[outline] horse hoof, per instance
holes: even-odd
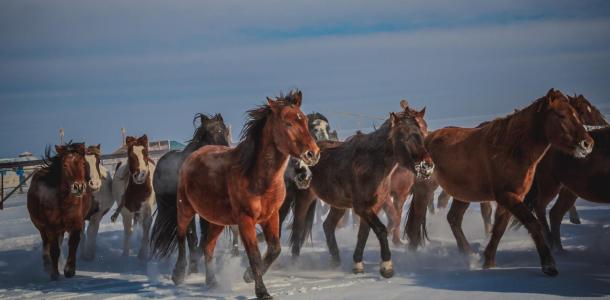
[[[352,270],[354,274],[363,274],[364,272],[364,266],[363,262],[355,262],[353,265],[353,266]]]
[[[574,224],[578,225],[582,223],[581,222],[579,218],[572,218],[571,216],[570,221],[573,225]]]
[[[234,246],[231,251],[231,255],[234,257],[238,257],[240,255],[239,248],[236,246]]]
[[[558,275],[558,271],[554,265],[544,265],[546,266],[542,266],[542,269],[543,273],[551,277],[554,277]]]
[[[395,246],[399,246],[400,247],[405,245],[406,244],[399,239],[401,238],[396,238],[398,239],[393,239],[393,243]]]
[[[219,285],[218,284],[218,283],[215,278],[213,278],[208,280],[207,276],[206,279],[206,283],[205,283],[207,288],[210,289],[214,288]]]
[[[390,278],[394,276],[394,272],[392,262],[390,261],[386,261],[381,263],[380,272],[381,276],[385,278]]]
[[[485,262],[482,267],[484,269],[489,269],[494,268],[496,267],[496,263],[494,262]]]
[[[338,257],[336,258],[333,257],[330,261],[329,264],[331,268],[337,268],[341,266],[341,261]]]
[[[256,292],[257,299],[266,300],[270,300],[274,298],[265,290],[262,291],[256,291]]]
[[[191,263],[189,267],[189,274],[194,274],[199,273],[197,264],[195,263]]]
[[[250,283],[254,282],[254,280],[251,268],[249,266],[244,273],[243,278],[246,283]]]
[[[75,269],[70,268],[66,268],[64,271],[64,276],[67,278],[71,278],[75,276]]]
[[[184,270],[174,270],[174,271],[172,274],[172,281],[173,281],[175,285],[180,285],[183,283],[184,283],[185,278],[185,274]]]

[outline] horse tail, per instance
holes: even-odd
[[[167,257],[173,253],[178,246],[177,235],[177,201],[175,195],[164,193],[156,193],[157,213],[151,232],[150,246],[152,253],[152,257],[159,258]]]

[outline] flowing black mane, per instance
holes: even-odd
[[[267,118],[272,112],[268,104],[264,104],[248,111],[247,112],[247,120],[240,134],[240,142],[236,148],[236,150],[239,156],[239,161],[243,174],[250,175],[256,163],[256,156],[260,149],[260,142],[262,138],[263,130],[267,120]],[[282,94],[275,99],[280,106],[294,105],[300,92],[297,88],[285,96]]]
[[[47,145],[45,148],[45,153],[42,159],[43,161],[43,165],[39,172],[40,178],[47,186],[52,187],[58,187],[61,181],[62,167],[61,157],[58,155],[51,155],[51,146]],[[65,153],[78,153],[78,149],[81,144],[84,148],[84,143],[73,143],[70,141],[62,146],[66,147],[65,148]]]

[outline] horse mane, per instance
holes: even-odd
[[[314,120],[322,120],[328,123],[329,122],[327,118],[322,114],[318,112],[313,112],[307,115],[307,116],[309,120],[309,126],[310,126],[314,125],[312,124]]]
[[[39,172],[40,178],[47,186],[52,187],[58,187],[61,182],[62,165],[60,156],[56,154],[57,155],[51,155],[51,146],[47,145],[45,148],[45,152],[42,161],[42,167]],[[78,153],[78,146],[85,144],[83,143],[74,143],[71,141],[63,145],[66,148],[65,153],[71,152],[72,153]]]
[[[479,128],[485,132],[487,137],[491,139],[491,144],[497,149],[503,150],[510,155],[517,155],[520,148],[531,130],[531,129],[521,125],[519,116],[532,112],[532,111],[537,112],[543,110],[547,103],[548,96],[544,96],[544,97],[537,99],[530,105],[520,110],[516,110],[512,113],[504,117],[497,118],[491,121],[480,124],[478,128]],[[536,122],[540,120],[534,119],[533,122]]]
[[[193,125],[196,129],[191,139],[187,141],[187,143],[198,142],[202,142],[205,137],[206,133],[205,129],[203,125],[204,121],[208,121],[213,119],[217,119],[222,120],[222,117],[220,113],[218,113],[214,115],[213,116],[205,113],[196,113],[193,119]],[[199,120],[199,124],[198,126],[196,125],[197,121],[198,120]]]
[[[260,149],[260,141],[262,140],[263,130],[268,117],[271,115],[272,111],[268,104],[264,104],[247,111],[247,119],[240,133],[240,141],[235,149],[239,157],[239,164],[244,175],[250,175],[254,168],[256,161],[256,156]],[[301,92],[297,89],[291,91],[286,95],[280,94],[280,96],[275,99],[280,106],[295,105],[299,93]]]

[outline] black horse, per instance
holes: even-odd
[[[220,145],[229,146],[230,135],[230,131],[224,122],[222,116],[219,114],[212,116],[201,113],[197,113],[192,121],[195,128],[197,120],[199,120],[199,125],[196,129],[193,137],[182,151],[178,150],[173,150],[167,153],[160,158],[157,164],[153,179],[153,187],[156,195],[157,209],[160,211],[171,209],[176,210],[177,190],[179,176],[178,175],[180,169],[185,159],[192,153],[198,149],[206,145]],[[188,229],[187,238],[189,249],[193,255],[191,259],[197,259],[201,256],[198,247],[195,221],[194,217]],[[151,244],[160,237],[157,236],[162,232],[159,230],[166,221],[158,214],[153,226],[152,233]],[[197,263],[190,263],[191,268],[190,272],[197,273]]]

